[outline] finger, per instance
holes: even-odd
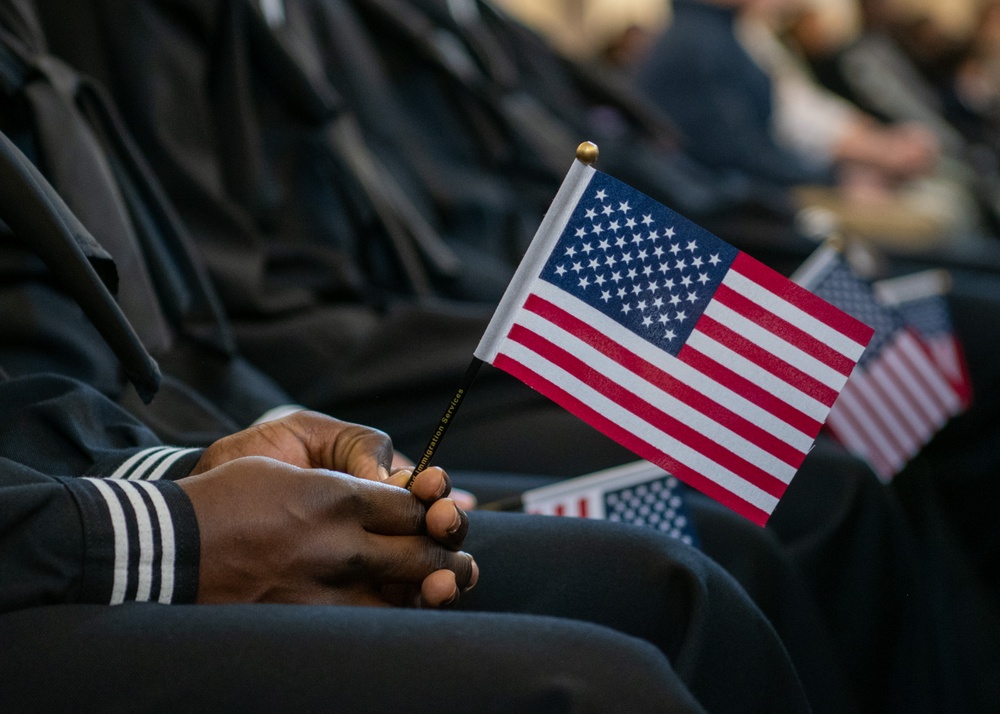
[[[429,507],[425,518],[427,534],[441,544],[456,551],[461,547],[468,530],[468,517],[457,505],[453,499],[445,498],[436,502]]]
[[[450,494],[451,498],[455,500],[456,504],[465,511],[475,510],[478,504],[478,498],[473,494],[465,490],[456,488],[452,488]]]
[[[427,504],[432,503],[448,495],[451,491],[451,485],[450,478],[444,470],[438,467],[430,467],[420,472],[413,480],[411,485],[412,470],[406,469],[396,470],[386,482],[404,489],[409,485],[409,491],[415,495],[419,500]]]
[[[354,476],[369,480],[385,481],[389,476],[389,470],[394,452],[391,440],[384,432],[368,427],[355,425],[341,433],[334,447],[334,457],[337,463],[343,464],[342,470]]]
[[[342,421],[314,412],[303,411],[292,415],[282,421],[299,434],[309,451],[315,467],[347,473],[358,478],[375,481],[387,480],[394,452],[391,440],[384,432],[374,428]]]
[[[426,506],[407,490],[391,482],[377,483],[359,479],[353,479],[352,487],[353,493],[349,502],[343,501],[331,501],[330,518],[343,518],[348,510],[350,517],[357,518],[364,530],[370,533],[389,536],[422,535],[426,533]]]
[[[393,468],[390,476],[386,481],[387,484],[405,489],[409,483],[412,475],[412,469],[408,468]]]
[[[415,462],[405,455],[397,451],[394,451],[391,467],[394,468],[408,468],[412,469],[415,465]]]
[[[356,577],[382,583],[419,583],[434,571],[448,570],[454,573],[458,588],[465,589],[475,584],[478,570],[471,555],[461,551],[450,551],[427,537],[419,536],[385,536],[370,534],[352,559]]]
[[[437,608],[454,604],[459,598],[460,590],[456,582],[455,574],[448,570],[438,570],[427,576],[421,584],[420,592],[421,596],[421,604],[425,607]]]

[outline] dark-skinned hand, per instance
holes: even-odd
[[[320,468],[346,473],[363,479],[384,481],[405,487],[406,482],[394,476],[398,468],[412,468],[413,462],[394,451],[391,440],[385,433],[373,428],[342,421],[317,412],[303,410],[279,419],[258,424],[219,440],[207,448],[191,474],[197,474],[234,459],[249,456],[265,456],[304,468]],[[457,491],[453,498],[462,508],[471,509],[476,505],[475,496],[463,491]],[[444,495],[451,493],[450,483]]]
[[[382,482],[389,478],[394,454],[391,440],[385,433],[373,428],[346,422],[313,411],[300,411],[280,419],[255,425],[237,433],[218,440],[206,449],[192,474],[204,472],[234,459],[249,456],[265,456],[302,468],[319,468],[346,473],[359,478]]]
[[[398,472],[386,483],[374,482],[319,468],[304,469],[267,456],[236,457],[177,481],[192,501],[202,539],[198,602],[279,602],[356,605],[421,605],[434,607],[450,604],[478,579],[478,568],[470,555],[459,551],[467,529],[467,518],[446,495],[449,485],[444,471],[431,467],[417,476],[410,492],[400,488],[409,478],[409,472]],[[331,447],[332,464],[340,453],[350,463],[356,442],[349,439]],[[303,453],[321,453],[305,447]]]

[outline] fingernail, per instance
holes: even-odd
[[[458,600],[460,593],[457,587],[453,595],[447,600],[441,603],[441,607],[446,607],[454,604]]]
[[[457,506],[455,506],[454,511],[454,518],[452,523],[449,527],[447,532],[450,536],[458,531],[462,524],[462,520],[461,513]]]
[[[377,473],[380,480],[383,481],[387,481],[390,475],[388,469],[384,466],[379,465]]]
[[[477,584],[479,576],[479,569],[475,559],[470,556],[471,561],[472,571],[469,583],[464,590],[466,591],[470,590]]]

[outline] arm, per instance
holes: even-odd
[[[163,448],[127,416],[91,390],[63,378],[37,377],[11,381],[0,386],[0,612],[35,605],[71,602],[116,604],[128,600],[171,602],[193,602],[197,590],[198,536],[195,516],[188,499],[169,478],[188,472],[198,455],[186,450]],[[156,457],[156,467],[144,470],[142,480],[122,467]]]
[[[0,384],[0,571],[0,610],[59,602],[96,602],[112,604],[129,600],[172,602],[272,601],[407,604],[418,591],[427,606],[447,604],[477,579],[476,567],[470,555],[459,552],[468,520],[449,498],[447,476],[437,468],[426,471],[410,493],[394,485],[405,473],[379,484],[323,469],[301,468],[265,457],[236,456],[226,445],[206,452],[162,446],[138,423],[93,390],[61,377],[33,377]],[[376,472],[382,448],[392,449],[386,436],[347,424],[347,439],[333,439],[339,446],[310,456],[338,469]],[[253,441],[236,436],[235,442],[252,448]]]

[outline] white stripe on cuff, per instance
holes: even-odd
[[[138,583],[135,597],[135,601],[148,601],[150,597],[153,564],[155,552],[150,514],[147,506],[133,483],[118,481],[114,485],[122,490],[129,501],[135,513],[138,531],[139,555],[137,570]]]
[[[198,451],[198,448],[189,448],[185,449],[178,449],[162,460],[156,468],[145,480],[150,481],[155,481],[160,480],[174,463],[185,455]]]
[[[145,490],[150,497],[159,523],[162,550],[161,561],[161,576],[160,589],[157,601],[163,604],[169,604],[172,600],[174,591],[176,548],[174,527],[171,513],[161,492],[149,483],[140,481],[133,484]]]
[[[113,585],[109,604],[116,605],[124,602],[128,579],[128,562],[129,550],[127,526],[123,509],[118,497],[109,485],[100,479],[86,479],[92,483],[100,494],[104,498],[109,510],[114,542]]]
[[[126,479],[131,481],[144,480],[158,480],[162,478],[173,464],[180,458],[199,449],[189,448],[158,446],[145,449],[133,455],[116,469],[109,478],[115,480],[121,480]]]

